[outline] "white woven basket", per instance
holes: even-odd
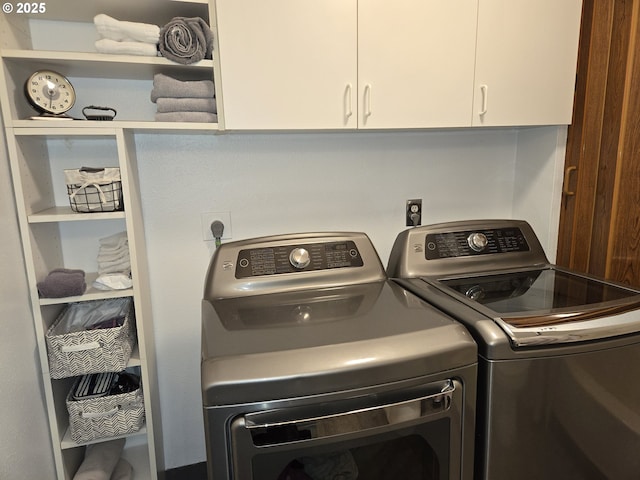
[[[93,373],[108,372],[117,372],[126,368],[135,342],[134,323],[134,313],[131,299],[122,299],[128,301],[128,309],[122,326],[111,328],[89,330],[55,335],[57,325],[62,321],[67,309],[73,308],[78,303],[71,303],[58,317],[54,323],[48,330],[46,336],[50,373],[51,378],[57,379]],[[91,301],[97,305],[105,300]],[[82,302],[86,304],[91,302]]]
[[[66,403],[69,416],[71,438],[78,443],[130,434],[138,431],[143,427],[145,416],[143,396],[141,387],[131,392],[88,399],[74,400],[72,395],[77,383],[81,380],[81,376],[76,382],[67,397]]]

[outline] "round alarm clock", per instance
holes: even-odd
[[[69,118],[64,114],[73,107],[76,97],[75,91],[71,83],[65,76],[50,70],[40,70],[33,73],[28,79],[25,84],[24,91],[25,95],[31,106],[41,113],[41,116],[48,117]]]

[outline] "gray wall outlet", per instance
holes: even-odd
[[[422,199],[412,199],[406,201],[406,226],[417,226],[422,224]]]

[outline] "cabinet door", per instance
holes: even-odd
[[[312,129],[356,127],[355,102],[357,47],[357,0],[216,0],[225,124],[227,129]]]
[[[477,0],[359,0],[358,8],[359,128],[409,128],[470,126],[471,120],[477,13]]]
[[[571,123],[582,0],[480,0],[479,6],[473,125],[486,126],[564,124]]]

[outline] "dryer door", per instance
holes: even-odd
[[[462,385],[456,380],[447,380],[400,391],[394,391],[331,402],[323,402],[320,396],[314,404],[247,414],[234,419],[231,426],[231,439],[234,472],[233,479],[271,480],[327,478],[354,479],[360,478],[375,479],[401,478],[407,480],[446,480],[460,477],[460,459],[462,430],[461,411],[463,398]]]

